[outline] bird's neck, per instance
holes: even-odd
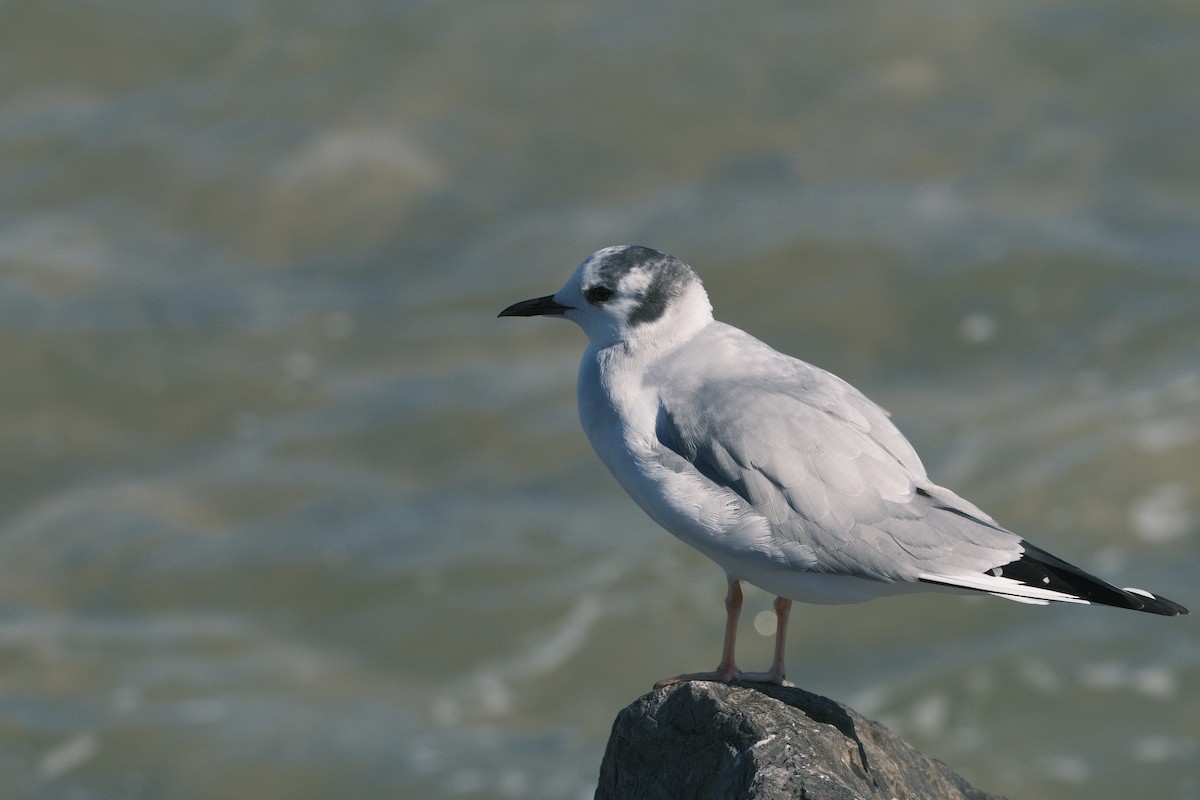
[[[696,283],[686,289],[684,293],[673,301],[668,312],[656,320],[633,325],[623,330],[617,341],[593,348],[598,352],[608,350],[608,358],[613,358],[629,363],[648,364],[688,342],[713,321],[712,307],[701,285]]]
[[[661,319],[641,325],[634,335],[627,335],[609,344],[590,342],[581,364],[579,394],[581,420],[601,458],[613,468],[607,450],[612,442],[652,435],[659,404],[658,392],[645,376],[663,359],[669,357],[714,323],[709,304],[705,303],[675,309]]]

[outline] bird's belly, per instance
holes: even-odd
[[[769,534],[765,521],[747,514],[743,504],[690,473],[673,471],[657,465],[643,470],[637,462],[628,469],[612,470],[618,480],[639,506],[653,519],[676,537],[715,558],[713,552],[733,551],[753,547]]]
[[[905,582],[885,582],[843,574],[825,573],[804,569],[789,568],[767,561],[746,560],[735,557],[724,561],[714,558],[730,576],[746,582],[772,594],[801,602],[819,604],[845,604],[863,602],[880,597],[933,590],[937,588],[928,584]]]

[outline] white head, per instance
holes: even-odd
[[[687,338],[712,320],[712,309],[699,277],[687,264],[672,256],[642,246],[620,245],[597,250],[579,266],[561,289],[553,295],[520,302],[502,311],[499,316],[562,316],[575,322],[585,331],[593,348],[618,343],[631,343],[641,339],[663,343]]]

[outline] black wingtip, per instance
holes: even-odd
[[[1025,553],[1017,560],[1001,568],[1003,575],[1033,586],[1037,586],[1073,595],[1090,603],[1105,605],[1167,616],[1188,615],[1190,610],[1180,604],[1163,597],[1141,589],[1116,587],[1055,556],[1024,541]]]
[[[1130,595],[1134,601],[1140,603],[1141,607],[1134,609],[1141,611],[1167,616],[1189,615],[1190,611],[1182,605],[1166,598],[1140,589],[1126,587],[1122,590],[1125,594]]]

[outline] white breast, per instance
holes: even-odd
[[[736,550],[760,560],[766,555],[771,533],[766,520],[754,513],[733,493],[716,487],[680,457],[662,448],[655,431],[659,405],[658,395],[641,380],[644,372],[628,362],[619,348],[609,348],[596,354],[586,353],[580,369],[578,389],[579,412],[583,428],[597,454],[622,487],[649,516],[673,534],[723,565]]]

